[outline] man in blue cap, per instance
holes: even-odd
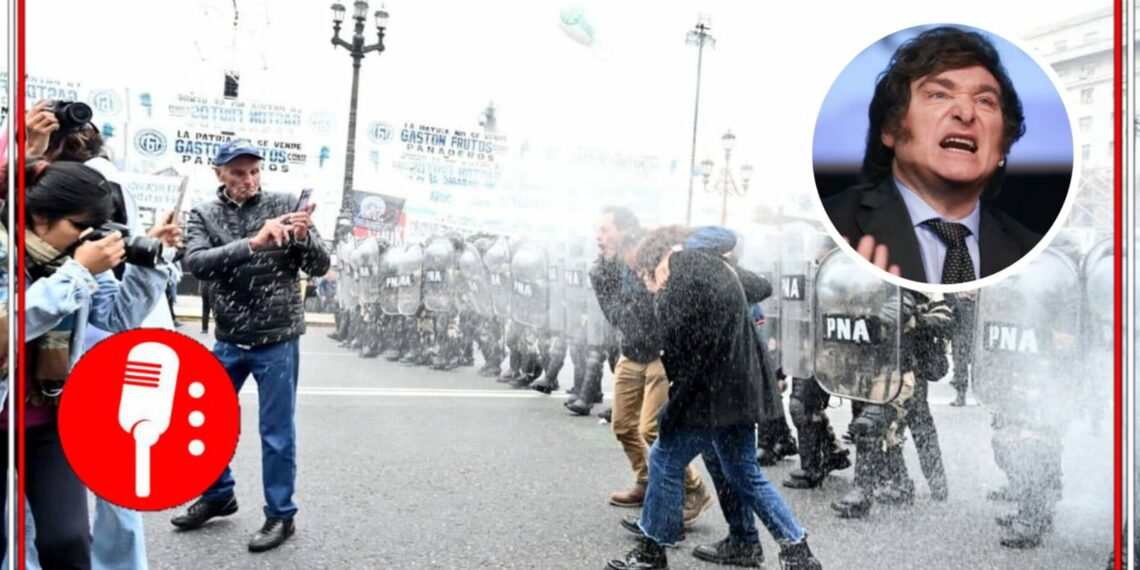
[[[312,206],[296,212],[297,197],[264,191],[260,188],[261,150],[242,138],[221,145],[213,163],[220,186],[215,199],[193,208],[188,223],[184,267],[204,282],[208,280],[216,318],[214,355],[222,362],[238,392],[251,373],[258,385],[260,435],[262,443],[262,471],[266,522],[249,543],[249,551],[259,552],[276,548],[294,533],[296,460],[295,410],[299,363],[299,336],[305,332],[304,311],[299,282],[299,272],[322,277],[330,267],[330,256],[311,223]],[[198,528],[214,517],[234,514],[238,508],[234,492],[235,481],[229,468],[185,513],[172,519],[173,525],[186,530]]]

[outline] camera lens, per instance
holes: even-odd
[[[126,243],[126,252],[125,261],[130,264],[143,267],[152,268],[156,267],[159,263],[162,250],[162,244],[160,240],[143,236],[137,236],[128,239]]]
[[[84,125],[92,120],[93,114],[91,107],[84,103],[80,102],[73,102],[65,108],[65,113],[70,122]]]

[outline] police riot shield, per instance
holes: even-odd
[[[980,290],[977,303],[977,327],[973,368],[974,396],[985,408],[998,415],[1038,425],[1053,425],[1061,419],[1056,413],[1059,406],[1070,407],[1076,393],[1073,384],[1074,374],[1092,374],[1079,369],[1081,284],[1074,263],[1053,249],[1047,249],[1018,273]]]
[[[565,266],[562,272],[563,296],[565,307],[565,335],[569,342],[576,343],[586,343],[586,337],[588,313],[587,309],[588,303],[593,297],[593,292],[590,288],[588,280],[589,259],[586,252],[591,251],[584,240],[573,240],[568,244]]]
[[[565,243],[551,242],[545,248],[548,254],[547,265],[548,307],[547,326],[551,333],[561,335],[566,333],[567,312],[565,291],[566,285],[563,273],[566,267],[567,259],[567,249]]]
[[[764,316],[764,327],[768,341],[766,347],[773,362],[780,363],[781,359],[779,348],[780,328],[779,304],[780,298],[779,266],[780,256],[778,231],[773,226],[753,225],[738,239],[736,254],[740,266],[756,274],[771,284],[774,293],[760,303]]]
[[[403,255],[404,249],[400,247],[390,247],[382,253],[379,272],[380,280],[380,303],[382,312],[386,315],[399,315],[399,260]]]
[[[450,312],[454,309],[456,266],[456,259],[454,247],[450,239],[443,237],[437,237],[432,239],[423,253],[423,298],[425,308],[430,311],[440,313]]]
[[[379,268],[381,252],[379,241],[374,237],[369,237],[364,240],[354,253],[359,252],[360,258],[357,264],[358,285],[361,303],[371,304],[379,302],[380,291]]]
[[[549,293],[546,252],[538,244],[525,242],[516,248],[511,259],[511,280],[512,284],[511,317],[515,322],[525,326],[541,329],[547,327],[548,311],[548,293]]]
[[[834,248],[830,237],[810,225],[798,222],[781,226],[780,235],[779,280],[773,284],[775,297],[779,297],[778,330],[769,336],[774,340],[776,356],[785,375],[800,378],[807,378],[814,375],[815,320],[813,310],[815,278],[818,263],[824,252]]]
[[[347,238],[338,244],[337,251],[338,271],[338,304],[343,309],[351,309],[355,307],[355,279],[353,266],[351,260],[353,250],[353,246],[350,238]]]
[[[860,266],[844,251],[836,248],[823,258],[816,273],[814,295],[814,375],[820,386],[832,395],[872,403],[888,403],[898,396],[902,387],[900,365],[902,292],[899,287],[880,279]]]
[[[491,298],[487,272],[478,249],[472,245],[468,245],[459,258],[460,273],[463,284],[459,286],[464,309],[473,311],[481,316],[490,317],[494,316],[493,302]]]
[[[418,244],[409,244],[404,249],[403,254],[398,261],[398,284],[399,288],[398,303],[399,315],[412,316],[417,313],[422,303],[423,269],[423,248]]]
[[[497,239],[487,251],[484,256],[484,263],[488,272],[490,291],[493,303],[494,314],[501,319],[510,318],[511,314],[512,285],[511,278],[511,264],[512,254],[509,240],[504,236]]]
[[[368,270],[365,259],[366,255],[364,249],[364,241],[361,240],[351,254],[351,260],[358,303],[365,304],[369,302],[367,298],[366,289],[367,280],[366,277]]]

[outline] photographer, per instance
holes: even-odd
[[[111,196],[105,179],[96,171],[76,163],[47,164],[41,161],[28,166],[26,197],[26,270],[25,353],[28,366],[22,379],[27,406],[23,419],[26,429],[27,500],[35,523],[35,547],[43,567],[91,568],[93,563],[88,525],[86,490],[65,459],[57,431],[56,410],[71,368],[83,354],[88,322],[113,333],[137,327],[159,299],[170,276],[166,265],[155,268],[127,265],[122,283],[109,271],[126,260],[128,248],[120,233],[104,229],[112,211]],[[147,235],[172,245],[180,234],[177,226],[161,223]],[[7,426],[6,416],[0,422]]]
[[[93,115],[90,107],[81,102],[44,100],[39,102],[29,111],[26,121],[27,138],[26,153],[30,156],[41,156],[53,163],[81,163],[99,172],[105,178],[112,205],[109,220],[126,227],[128,236],[144,236],[137,203],[131,194],[118,184],[119,172],[110,160],[102,136],[92,123]],[[94,563],[96,568],[116,568],[120,567],[143,568],[146,564],[145,538],[140,514],[109,503],[100,498],[96,502],[93,544]],[[173,330],[174,324],[170,310],[161,302],[145,316],[139,327]],[[113,333],[90,324],[85,336],[84,352]],[[177,267],[170,266],[170,276],[166,288],[175,287],[182,275]],[[112,269],[116,278],[123,279],[125,263]],[[161,223],[171,223],[173,213],[168,213]],[[181,246],[176,239],[172,246]]]

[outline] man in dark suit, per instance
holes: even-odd
[[[909,280],[931,283],[962,283],[995,274],[1020,259],[1035,246],[1041,237],[1007,215],[989,206],[983,199],[996,190],[1005,172],[1007,152],[1025,131],[1021,102],[992,44],[981,35],[951,27],[940,27],[923,33],[899,47],[889,67],[880,77],[869,110],[870,124],[860,184],[824,201],[831,222],[862,256],[883,269]]]

